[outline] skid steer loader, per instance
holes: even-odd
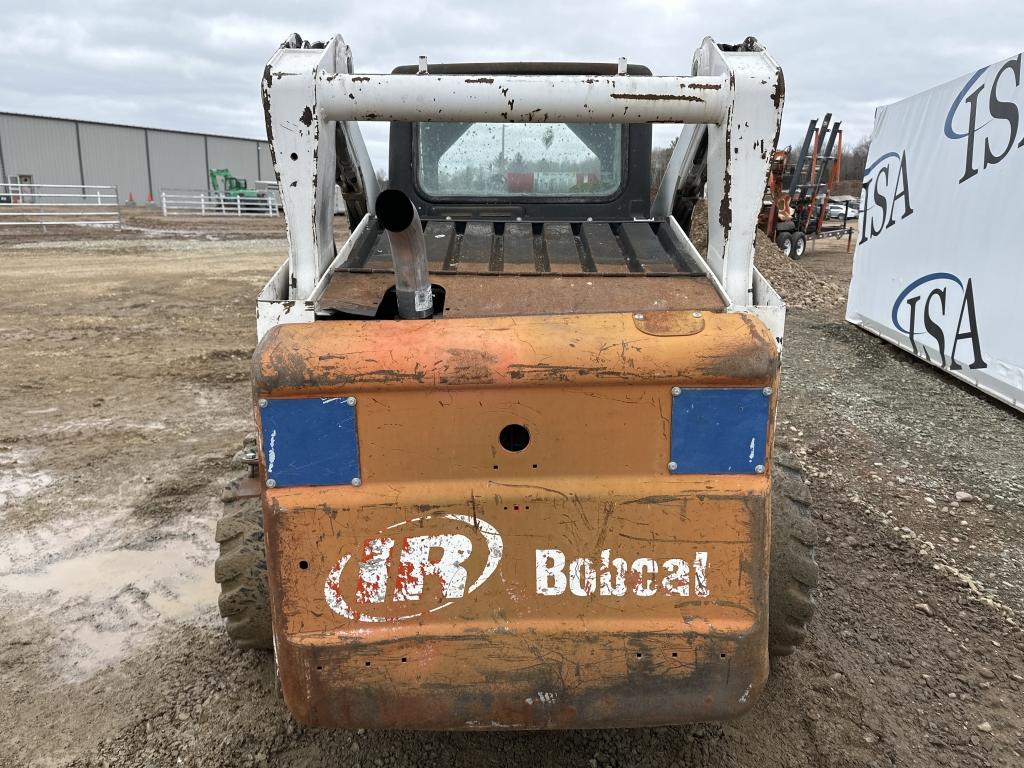
[[[776,146],[784,95],[783,72],[753,37],[736,46],[703,40],[688,77],[659,77],[630,63],[416,64],[385,74],[356,74],[342,38],[310,45],[294,35],[271,58],[262,81],[266,121],[287,220],[289,256],[258,296],[252,396],[258,439],[248,455],[253,475],[230,491],[218,531],[220,606],[231,638],[246,647],[273,647],[283,696],[294,717],[307,724],[348,728],[495,729],[647,726],[732,717],[751,707],[768,677],[770,654],[788,654],[801,641],[812,612],[816,570],[807,495],[796,464],[772,451],[785,306],[752,264],[753,242],[770,155]],[[390,122],[389,188],[381,192],[356,121]],[[661,187],[651,196],[652,123],[684,124]],[[698,253],[688,237],[695,201],[707,188],[708,253]],[[331,230],[336,182],[354,229],[339,248]]]

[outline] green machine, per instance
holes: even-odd
[[[248,188],[246,179],[238,178],[232,175],[229,169],[209,169],[209,175],[211,187],[214,192],[227,196],[250,198],[260,198],[266,195],[262,191]]]

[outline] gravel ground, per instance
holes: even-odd
[[[831,310],[846,301],[846,287],[849,281],[849,274],[844,282],[835,280],[829,265],[820,263],[837,260],[849,264],[851,257],[846,253],[847,239],[824,238],[809,242],[803,258],[808,262],[813,260],[816,266],[826,268],[817,270],[808,267],[805,261],[796,262],[784,256],[774,242],[758,229],[755,238],[755,266],[791,307],[798,307]],[[691,240],[703,257],[707,256],[707,202],[701,199],[695,206],[690,234]]]
[[[8,300],[0,310],[0,396],[5,404],[0,446],[0,766],[272,765],[291,766],[750,766],[1022,766],[1024,651],[1021,634],[1024,418],[840,320],[845,243],[794,266],[760,247],[758,261],[791,302],[778,437],[808,463],[820,530],[821,590],[808,647],[774,666],[768,690],[748,715],[728,723],[626,731],[442,734],[317,731],[296,725],[276,694],[272,658],[230,647],[216,617],[212,535],[221,484],[236,473],[229,460],[251,424],[247,364],[253,345],[252,296],[286,252],[278,222],[173,225],[143,213],[130,230],[65,240],[0,239],[0,258]]]

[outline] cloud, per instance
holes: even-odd
[[[784,68],[788,90],[781,143],[799,143],[809,120],[828,111],[844,122],[847,143],[869,134],[875,107],[913,94],[1021,50],[1024,4],[977,0],[973,3],[838,1],[806,11],[800,6],[748,1],[643,0],[610,2],[448,0],[438,3],[378,2],[305,5],[255,0],[229,9],[196,0],[178,0],[173,3],[54,0],[42,8],[26,1],[5,9],[5,58],[0,110],[256,137],[264,135],[259,83],[264,63],[292,30],[316,40],[340,32],[353,49],[357,70],[379,73],[426,55],[431,61],[566,60],[616,61],[619,56],[650,66],[656,75],[688,73],[692,54],[706,34],[726,43],[756,35]],[[387,126],[366,126],[367,143],[376,163],[386,164]],[[655,139],[664,143],[676,130],[658,127]]]

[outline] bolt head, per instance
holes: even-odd
[[[351,396],[345,399],[348,406],[354,406],[356,403],[356,398],[353,396]]]
[[[762,390],[762,394],[766,397],[770,397],[771,396],[773,391],[771,387],[764,387]]]
[[[676,471],[678,467],[678,463],[674,461],[670,461],[667,466],[670,471]]]
[[[261,408],[266,408],[268,404],[268,400],[264,398],[260,398],[258,401],[258,406]]]
[[[266,482],[266,486],[269,488],[273,488],[276,487],[276,482],[273,478],[268,478]]]
[[[755,466],[755,472],[758,474],[764,474],[765,472],[765,466],[761,464]]]
[[[671,392],[674,397],[675,397],[680,395],[682,391],[680,387],[676,386],[672,388]]]
[[[635,313],[632,317],[636,320],[643,320],[644,318],[644,314],[640,313]]]
[[[692,314],[693,317],[698,318],[702,317],[702,312],[700,311],[694,311]]]
[[[351,485],[355,487],[359,487],[362,483],[361,478],[357,477],[356,477],[351,480]]]

